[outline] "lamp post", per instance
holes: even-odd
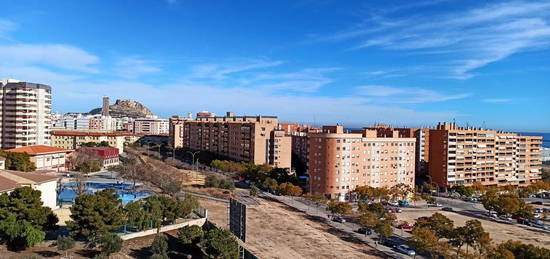
[[[195,181],[197,181],[197,175],[198,171],[196,167],[195,156],[196,154],[200,153],[200,151],[190,152],[192,151],[188,151],[186,152],[192,155],[192,164],[195,168]]]

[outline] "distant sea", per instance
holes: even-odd
[[[545,147],[550,148],[550,133],[542,133],[524,132],[518,132],[522,135],[533,136],[541,136],[543,137],[543,141],[542,146]]]

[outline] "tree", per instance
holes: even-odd
[[[109,142],[107,141],[103,141],[99,142],[89,142],[83,143],[82,142],[81,147],[110,147]]]
[[[463,196],[469,197],[473,195],[474,192],[472,188],[467,186],[461,185],[456,185],[452,187],[451,190],[458,193],[459,194]]]
[[[388,221],[380,221],[375,227],[375,231],[379,236],[379,237],[383,239],[383,240],[389,237],[393,234],[393,229],[391,225]]]
[[[300,187],[296,186],[291,183],[287,182],[281,184],[277,187],[277,191],[280,195],[291,196],[299,196],[302,194],[302,190]]]
[[[57,241],[57,246],[58,250],[63,251],[65,251],[65,257],[68,258],[69,258],[67,249],[68,250],[69,250],[73,248],[75,244],[75,242],[71,237],[67,236],[58,236]]]
[[[347,214],[351,212],[352,208],[353,207],[349,204],[345,202],[335,201],[330,201],[328,204],[328,210],[333,214]]]
[[[152,249],[153,254],[157,256],[156,258],[164,258],[168,259],[168,253],[167,255],[168,249],[168,244],[166,236],[162,235],[156,235],[151,246],[151,251]]]
[[[250,195],[255,197],[256,195],[257,197],[260,191],[260,189],[254,185],[252,187],[251,185],[250,194]]]
[[[378,225],[380,221],[378,216],[372,212],[368,211],[366,211],[357,218],[357,223],[363,227],[367,228],[368,229],[373,229]]]
[[[238,247],[238,243],[234,236],[228,231],[221,229],[215,228],[209,231],[208,231],[205,237],[201,243],[202,248],[203,247],[210,258],[217,258],[234,259],[238,258],[239,254]]]
[[[133,184],[132,186],[134,191],[136,186],[137,181],[143,179],[143,175],[145,174],[144,166],[137,156],[130,153],[126,159],[122,159],[122,163],[118,166],[112,168],[113,171],[118,172],[121,177],[132,180]]]
[[[162,184],[161,185],[160,187],[163,192],[173,197],[182,190],[182,184],[180,181],[174,180],[169,180]]]
[[[525,244],[519,241],[508,240],[507,242],[502,243],[497,246],[497,250],[502,254],[506,254],[505,249],[511,252],[515,258],[522,259],[545,259],[549,258],[550,250],[545,248],[539,247],[529,244]]]
[[[262,182],[261,186],[266,189],[270,191],[274,191],[278,186],[278,184],[276,180],[268,177]]]
[[[426,252],[431,254],[431,258],[437,258],[437,253],[439,249],[440,244],[439,239],[434,232],[430,229],[426,227],[415,227],[412,232],[412,236],[408,240],[408,244],[413,248],[420,252]]]
[[[0,156],[4,157],[5,159],[5,168],[9,170],[21,171],[28,172],[35,171],[36,167],[34,163],[30,161],[30,156],[26,153],[15,152],[11,152],[0,150]]]
[[[200,226],[195,225],[191,225],[189,226],[185,226],[180,229],[178,233],[178,239],[182,244],[186,245],[199,243],[203,238],[204,236],[204,232]]]
[[[109,256],[110,254],[118,252],[121,250],[123,241],[117,234],[106,232],[108,233],[103,233],[100,238],[100,244],[99,246],[101,250],[101,254],[105,256]]]
[[[470,220],[466,221],[465,225],[461,227],[454,229],[451,240],[451,244],[458,246],[457,255],[461,247],[465,244],[469,246],[473,247],[480,244],[480,241],[488,237],[482,226],[480,221],[476,220]]]
[[[148,228],[151,220],[151,214],[145,210],[144,205],[142,200],[138,200],[127,203],[124,208],[124,213],[126,216],[126,224],[140,231]]]
[[[94,194],[83,194],[78,196],[75,200],[75,202],[71,208],[71,216],[72,221],[67,222],[67,225],[70,230],[73,237],[79,237],[88,239],[91,235],[100,235],[112,230],[118,229],[123,224],[123,212],[121,202],[113,189],[106,189]]]
[[[9,246],[16,249],[27,247],[31,247],[40,242],[45,238],[44,230],[52,229],[56,227],[58,220],[49,207],[44,207],[40,197],[42,193],[29,187],[21,187],[14,190],[9,194],[5,193],[0,195],[0,241],[5,242]]]
[[[430,217],[422,217],[417,219],[416,222],[415,227],[422,228],[427,228],[434,232],[434,233],[438,238],[438,240],[442,238],[448,238],[452,237],[454,225],[453,221],[448,218],[440,213],[435,213]]]
[[[423,196],[421,196],[423,200],[424,200],[429,204],[434,204],[436,203],[436,199],[430,195],[425,193],[423,194],[421,195]]]

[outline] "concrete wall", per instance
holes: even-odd
[[[159,232],[161,233],[177,229],[179,229],[185,226],[194,225],[203,226],[205,223],[207,219],[205,218],[199,218],[201,219],[197,219],[189,220],[185,222],[161,227]],[[157,228],[138,232],[125,234],[120,236],[123,240],[128,240],[132,239],[146,236],[153,235],[157,233]]]
[[[55,181],[51,181],[44,183],[35,185],[33,188],[37,190],[41,191],[41,200],[42,200],[44,204],[42,205],[49,207],[53,209],[57,208],[56,200],[57,192],[56,194],[57,182]]]

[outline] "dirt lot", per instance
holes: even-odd
[[[309,219],[304,213],[292,210],[285,205],[275,202],[260,199],[261,205],[247,206],[247,238],[246,247],[261,258],[373,258],[382,257],[373,248],[358,242],[346,235],[334,230],[326,224]],[[209,218],[219,226],[227,228],[227,203],[201,199],[201,205],[209,210]]]
[[[515,225],[505,224],[495,222],[481,219],[477,219],[481,222],[484,229],[490,233],[491,237],[495,243],[503,242],[512,239],[539,246],[550,248],[550,234],[529,230]],[[415,219],[424,216],[431,216],[434,212],[439,212],[454,221],[455,226],[463,226],[467,220],[475,219],[470,217],[464,216],[456,213],[437,210],[419,211],[406,210],[402,213],[397,213],[398,220],[408,221],[409,223],[413,223]]]

